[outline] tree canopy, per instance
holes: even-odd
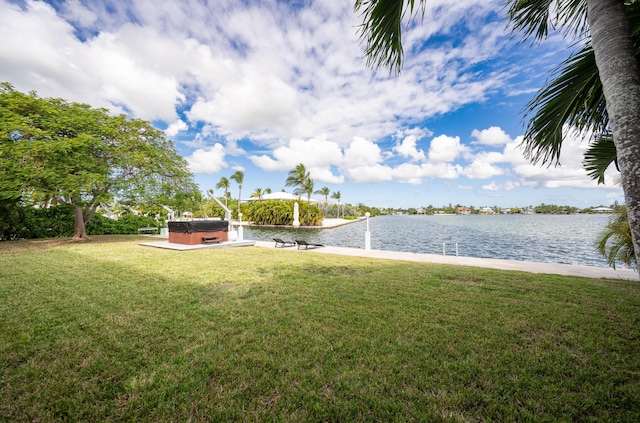
[[[152,198],[168,200],[178,193],[193,192],[196,188],[185,160],[178,155],[172,142],[166,138],[163,132],[153,127],[149,122],[120,115],[111,115],[108,110],[54,98],[40,98],[33,92],[26,94],[16,91],[9,83],[1,83],[0,88],[0,199],[41,198],[45,204],[67,204],[74,210],[74,238],[86,238],[85,225],[91,218],[99,205],[117,199],[122,202],[145,202]]]

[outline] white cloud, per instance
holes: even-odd
[[[217,143],[215,145],[206,149],[196,149],[190,156],[186,157],[190,170],[194,173],[211,174],[220,172],[220,171],[228,166],[225,160],[224,148],[221,144]]]
[[[431,140],[429,151],[429,160],[436,162],[452,162],[462,154],[469,149],[460,143],[460,137],[457,136],[453,137],[445,135],[441,135]]]
[[[469,166],[464,169],[464,173],[468,178],[473,179],[486,179],[495,176],[502,175],[504,174],[504,170],[488,162],[476,159]]]
[[[302,162],[309,171],[313,170],[313,178],[317,174],[329,175],[320,168],[341,164],[343,158],[341,149],[335,142],[329,141],[324,135],[307,140],[299,139],[291,139],[287,145],[276,148],[272,153],[273,158],[268,155],[253,155],[249,157],[252,162],[264,170],[275,171],[289,171]]]
[[[459,176],[462,171],[461,166],[457,165],[453,165],[449,163],[428,163],[421,165],[421,174],[425,177],[447,179],[455,179]]]
[[[422,168],[416,164],[405,163],[397,167],[392,170],[393,180],[399,182],[413,184],[419,184],[423,182],[422,173]]]
[[[408,158],[412,161],[424,161],[426,157],[422,149],[418,149],[417,146],[418,139],[420,138],[420,134],[411,133],[413,134],[408,134],[394,147],[394,151],[395,151],[403,157]]]
[[[188,128],[187,124],[183,121],[179,119],[169,125],[165,131],[165,132],[168,137],[172,137],[176,136],[179,132],[187,130]]]
[[[497,191],[501,190],[501,187],[493,181],[491,183],[483,185],[482,188],[483,190],[492,191]]]
[[[383,161],[382,154],[380,147],[376,144],[361,137],[355,137],[344,153],[344,167],[348,169],[351,168],[371,166],[377,166]]]
[[[501,128],[494,126],[487,129],[481,130],[474,129],[472,132],[472,137],[475,138],[474,144],[478,144],[490,146],[496,146],[505,145],[512,141],[511,140],[510,136],[504,132]]]
[[[90,26],[95,23],[97,19],[97,15],[93,12],[82,5],[82,3],[78,0],[66,0],[63,5],[64,16],[70,20],[77,23],[81,26],[86,27]]]
[[[393,170],[388,166],[381,165],[376,165],[355,167],[347,169],[346,172],[352,181],[358,183],[371,183],[389,181],[393,180]]]

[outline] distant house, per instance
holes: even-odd
[[[456,214],[463,215],[467,215],[471,214],[471,209],[467,207],[463,206],[459,206],[456,210]]]
[[[601,214],[608,213],[613,213],[614,210],[612,208],[606,207],[597,207],[592,209],[592,211],[595,213]]]
[[[495,214],[495,212],[492,208],[488,207],[483,207],[479,209],[479,214],[490,215]]]

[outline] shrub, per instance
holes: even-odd
[[[291,225],[293,221],[293,215],[294,201],[266,200],[268,201],[255,201],[248,205],[244,211],[247,219],[257,225]],[[316,205],[309,205],[308,203],[299,201],[299,219],[301,226],[320,226],[324,215]]]
[[[1,210],[4,218],[0,234],[0,240],[45,238],[60,237],[69,237],[73,235],[73,213],[70,207],[63,205],[46,208],[36,208],[28,206],[14,205]],[[97,214],[88,222],[86,227],[88,235],[117,234],[136,234],[139,227],[158,226],[158,222],[153,218],[143,216],[127,215],[122,216],[116,221]]]

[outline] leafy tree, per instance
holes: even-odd
[[[10,84],[2,83],[0,89],[0,199],[18,198],[27,193],[71,208],[73,212],[73,239],[87,239],[86,225],[94,215],[99,204],[109,202],[116,197],[124,201],[135,202],[148,198],[150,194],[168,190],[170,194],[183,189],[191,190],[194,185],[186,163],[176,152],[172,142],[166,139],[163,132],[154,128],[146,121],[128,118],[124,115],[111,116],[106,109],[93,109],[89,105],[69,102],[62,99],[42,99],[34,93],[25,94],[14,90]]]
[[[326,187],[323,187],[319,190],[315,191],[315,195],[316,194],[323,196],[325,199],[325,206],[328,202],[328,197],[330,193],[330,192],[329,188],[325,186]]]
[[[233,174],[231,175],[230,179],[235,181],[238,184],[239,188],[239,192],[237,208],[238,212],[238,220],[240,220],[241,208],[240,210],[241,196],[242,186],[244,178],[244,174],[242,171],[238,170]]]
[[[225,206],[228,206],[229,188],[230,184],[229,180],[225,177],[223,176],[217,184],[215,189],[224,189],[224,192]]]
[[[521,30],[525,36],[540,40],[547,37],[550,25],[568,34],[588,37],[592,47],[609,119],[608,126],[612,133],[628,210],[629,220],[636,253],[640,254],[640,148],[640,76],[634,46],[634,41],[627,8],[636,2],[616,0],[509,0],[511,22],[515,30]],[[404,15],[405,1],[387,0],[356,0],[355,9],[362,12],[364,19],[361,29],[361,38],[366,44],[366,53],[369,65],[389,67],[393,71],[399,71],[402,63],[401,21]],[[415,0],[406,1],[410,15],[417,10]],[[426,0],[421,0],[419,4],[424,6]],[[548,157],[554,159],[553,152]]]

